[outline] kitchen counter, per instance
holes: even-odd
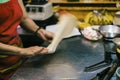
[[[96,41],[90,41],[83,38],[79,36],[75,36],[77,37],[73,37],[66,39],[65,39],[61,42],[56,51],[54,54],[43,55],[39,55],[29,58],[16,72],[11,78],[10,80],[89,80],[96,76],[97,73],[104,69],[104,68],[99,69],[94,71],[88,72],[84,72],[84,68],[91,65],[99,62],[104,60],[104,50],[102,42],[102,40]],[[47,44],[45,43],[42,45],[47,46]]]

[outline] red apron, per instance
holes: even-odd
[[[3,3],[0,4],[0,42],[5,43],[3,44],[14,45],[19,46],[21,45],[21,41],[19,36],[17,32],[17,27],[20,23],[23,15],[22,11],[18,2],[18,0],[10,0],[9,2]],[[22,58],[19,56],[12,56],[4,55],[0,55],[0,78],[3,78],[3,80],[7,80],[11,77],[14,72],[15,69],[22,64]]]

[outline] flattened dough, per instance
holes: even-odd
[[[64,37],[65,36],[70,35],[68,34],[72,33],[73,30],[76,25],[77,27],[77,19],[74,15],[67,13],[68,14],[64,14],[61,16],[60,17],[59,21],[57,25],[59,26],[59,30],[55,33],[55,36],[51,44],[47,47],[48,51],[48,53],[54,53],[55,52],[58,45]]]

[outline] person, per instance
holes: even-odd
[[[54,36],[55,35],[51,32],[47,31],[39,26],[35,24],[35,23],[28,15],[26,11],[22,0],[0,0],[0,80],[9,80],[10,78],[18,68],[21,64],[22,65],[27,58],[27,56],[33,56],[39,54],[46,54],[48,53],[48,49],[44,47],[40,46],[33,46],[25,48],[22,47],[22,42],[19,35],[17,31],[17,26],[21,24],[23,27],[27,29],[36,34],[44,40],[50,42]]]

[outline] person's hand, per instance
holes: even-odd
[[[54,33],[48,31],[43,29],[41,29],[37,32],[38,36],[39,36],[44,40],[50,42],[51,42],[54,37]]]
[[[48,53],[48,49],[44,48],[46,47],[33,46],[32,47],[24,48],[23,48],[18,52],[22,55],[29,56],[33,56],[39,54],[47,54]]]

